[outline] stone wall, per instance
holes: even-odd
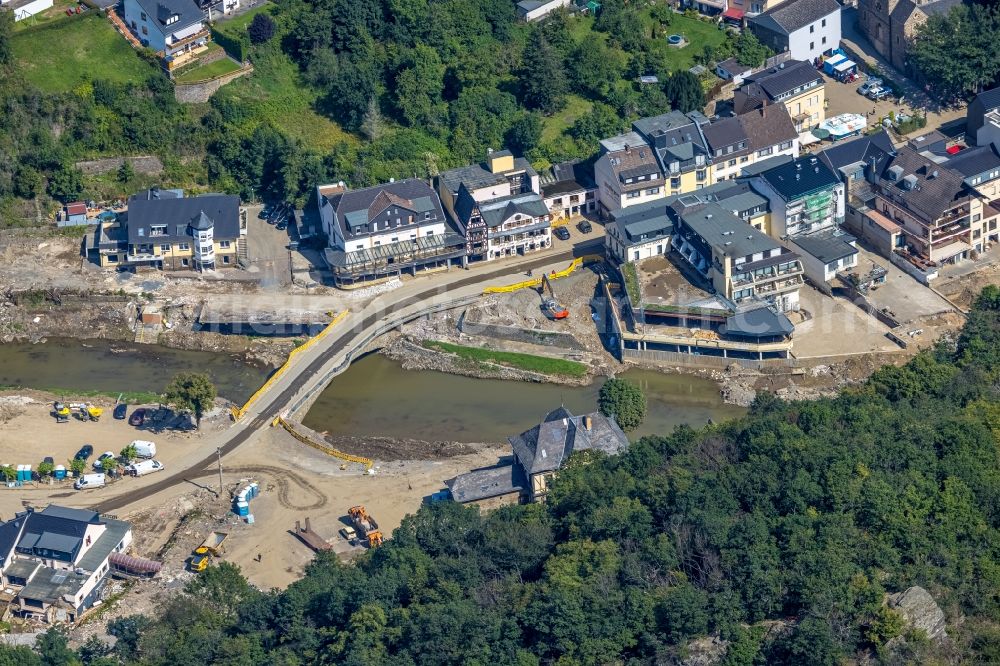
[[[459,330],[464,334],[472,336],[482,336],[514,342],[537,345],[575,351],[585,351],[585,347],[571,334],[555,331],[547,331],[514,327],[495,324],[488,324],[471,321],[463,314],[458,323]]]
[[[175,84],[175,97],[179,103],[204,103],[220,88],[232,81],[253,71],[253,66],[248,64],[239,70],[204,82],[188,84]]]

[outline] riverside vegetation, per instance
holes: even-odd
[[[37,664],[417,664],[666,663],[690,652],[692,638],[715,635],[724,647],[720,664],[836,664],[848,659],[903,663],[1000,662],[1000,309],[1000,288],[990,286],[980,295],[958,340],[921,354],[903,367],[888,367],[833,399],[789,403],[761,394],[745,418],[696,430],[686,427],[640,440],[618,458],[576,458],[558,475],[545,505],[512,506],[484,515],[448,501],[427,506],[407,518],[386,544],[349,565],[322,553],[286,591],[258,592],[228,563],[211,568],[163,606],[159,617],[132,616],[109,623],[117,643],[112,649],[95,639],[73,652],[55,629],[44,636],[36,653],[22,647],[0,647],[0,663]],[[884,595],[915,585],[928,589],[946,613],[950,639],[932,643],[884,603]]]

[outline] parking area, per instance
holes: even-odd
[[[855,113],[866,117],[870,126],[876,123],[882,118],[887,116],[892,112],[897,114],[901,112],[909,114],[913,111],[904,98],[902,105],[894,100],[885,99],[875,102],[857,92],[859,86],[863,84],[865,79],[849,83],[842,83],[828,76],[824,76],[827,104],[825,115],[829,118],[846,113]]]
[[[884,258],[859,246],[858,272],[864,273],[870,270],[875,263],[887,270],[886,283],[872,288],[867,296],[868,300],[879,310],[885,309],[893,318],[902,323],[952,310],[952,306],[942,297],[907,274]]]
[[[845,299],[828,297],[808,285],[799,290],[800,306],[810,314],[809,319],[795,324],[793,353],[799,358],[819,357],[857,353],[898,350],[898,346],[885,336],[889,329],[875,318],[869,316],[858,307]]]
[[[248,258],[250,263],[249,272],[260,277],[260,285],[264,288],[274,288],[291,284],[290,254],[287,247],[289,242],[289,230],[280,230],[260,218],[261,205],[247,207],[248,220],[247,225]]]

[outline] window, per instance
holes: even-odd
[[[814,50],[815,46],[815,44],[814,42],[810,42],[809,48],[810,50]]]
[[[148,30],[146,26],[142,26],[141,31],[143,35],[147,35],[148,37]]]
[[[827,37],[825,36],[823,36],[821,40],[821,43],[825,45],[827,42]]]
[[[787,142],[782,142],[779,147],[782,150],[786,150],[792,148],[793,144],[793,141],[785,141]]]
[[[700,169],[696,171],[696,180],[699,181],[704,181],[706,178],[706,170],[704,169]]]
[[[815,25],[810,25],[810,31],[809,29],[810,34],[814,33],[815,29]]]
[[[728,163],[728,167],[733,167],[735,166],[737,162],[735,159],[731,159]]]
[[[675,177],[671,177],[671,183],[670,181],[671,188],[675,189],[680,187],[681,183],[681,178],[678,176],[673,176]]]
[[[425,235],[428,236],[430,236],[434,234],[434,231],[432,230],[428,230]]]
[[[227,249],[231,247],[231,241],[225,240],[221,240],[219,243],[221,249]]]
[[[107,255],[107,259],[108,263],[117,263],[118,261],[118,256],[115,254],[109,254],[111,255]]]
[[[357,227],[355,227],[355,234],[359,234],[362,232],[362,228],[359,226]]]
[[[142,22],[143,21],[147,21],[147,16],[145,12],[141,12],[140,14]]]
[[[821,22],[822,27],[826,27],[827,23],[827,21],[824,17]]]
[[[391,240],[391,242],[398,242],[398,237],[393,237]]]
[[[656,188],[650,188],[646,190],[646,194],[649,195],[655,195],[659,193],[660,192],[660,188],[658,187],[654,187]]]
[[[758,151],[757,154],[758,157],[762,157],[770,155],[773,153],[773,145],[766,148]]]
[[[973,215],[972,222],[976,222],[980,221],[981,217],[981,214],[978,213]]]
[[[640,259],[640,253],[637,249],[635,252],[634,250],[634,260],[636,260],[636,261]]]
[[[230,264],[231,257],[228,255],[224,255],[223,258],[223,263],[226,264]]]
[[[634,199],[640,197],[642,193],[640,189],[635,191],[627,192],[626,194],[626,198],[629,199]]]
[[[181,260],[181,262],[182,266],[187,267],[190,265],[189,259],[185,258]]]
[[[162,244],[161,243],[160,248],[162,252],[169,252],[171,248],[172,247],[168,244]]]
[[[741,164],[749,161],[749,156],[743,156],[742,158],[741,156],[740,162]]]
[[[179,243],[177,247],[179,251],[186,251],[190,249],[190,247],[188,243]]]

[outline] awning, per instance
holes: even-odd
[[[821,140],[810,131],[800,133],[799,138],[800,146],[805,146],[819,141]]]
[[[839,73],[845,72],[857,66],[856,62],[852,60],[846,60],[839,63],[834,66],[835,71]]]
[[[133,556],[118,552],[112,552],[109,557],[109,562],[115,567],[136,574],[154,574],[159,572],[163,565],[159,562]]]
[[[734,7],[730,7],[722,14],[723,18],[738,20],[742,20],[744,16],[744,11]]]
[[[834,67],[848,59],[845,55],[839,53],[832,56],[824,61],[824,66]]]

